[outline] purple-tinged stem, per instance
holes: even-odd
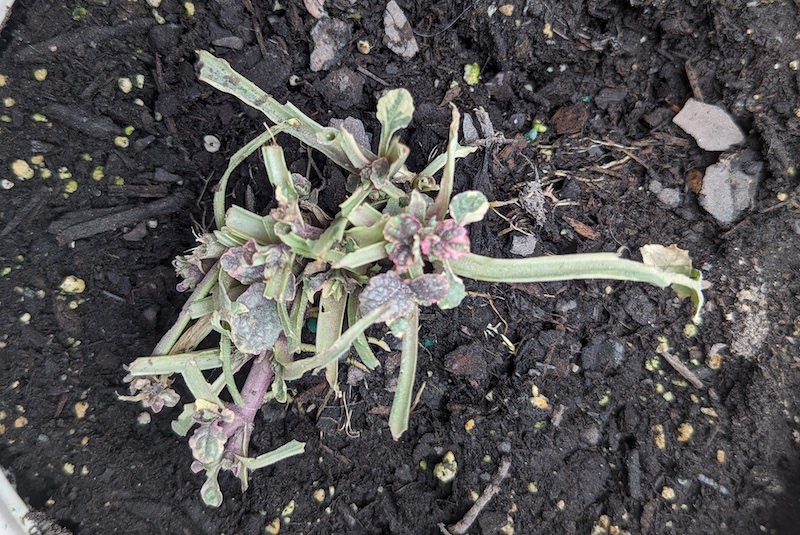
[[[268,352],[254,360],[247,378],[241,392],[244,405],[240,406],[230,403],[226,404],[227,408],[234,412],[235,416],[233,422],[222,424],[228,438],[225,447],[224,458],[234,460],[235,456],[244,456],[252,432],[255,416],[263,403],[264,397],[271,384],[274,377],[274,371],[272,367],[272,353]]]

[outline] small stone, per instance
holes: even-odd
[[[82,419],[84,418],[89,407],[89,403],[85,401],[78,401],[74,406],[74,410],[77,419]]]
[[[361,101],[363,97],[364,78],[349,68],[343,67],[333,71],[318,84],[315,84],[319,89],[326,102],[330,105],[346,109],[357,106]]]
[[[680,206],[682,202],[682,196],[679,190],[672,188],[663,188],[657,194],[658,200],[667,206],[671,208],[676,208]]]
[[[512,4],[504,4],[499,7],[498,10],[501,14],[507,17],[509,17],[513,15],[514,9],[514,5]]]
[[[215,153],[219,151],[221,146],[221,142],[216,136],[212,135],[207,135],[203,137],[204,148],[207,152],[211,153]]]
[[[487,365],[482,346],[478,341],[471,344],[462,346],[456,349],[445,356],[445,369],[450,373],[457,376],[469,376],[479,380],[483,379],[486,375],[487,371]]]
[[[26,180],[33,178],[34,174],[33,170],[28,163],[24,160],[19,159],[12,162],[11,168],[15,176],[21,179]]]
[[[742,216],[744,212],[750,208],[755,198],[756,193],[763,174],[763,163],[758,158],[758,153],[749,149],[721,157],[718,163],[711,166],[706,169],[700,194],[700,205],[720,223],[726,225],[732,224]]]
[[[362,121],[349,116],[343,120],[332,118],[329,123],[329,127],[338,129],[341,127],[351,134],[359,145],[366,148],[370,148],[371,144],[370,140],[370,136],[366,131],[366,129]]]
[[[604,335],[599,335],[592,338],[583,350],[581,354],[581,366],[586,370],[615,368],[623,362],[625,353],[624,345],[619,340],[613,339],[609,339]]]
[[[158,182],[165,183],[176,183],[182,180],[181,176],[169,172],[162,168],[156,168],[154,175],[154,180]]]
[[[126,94],[131,92],[133,88],[133,84],[129,77],[122,77],[118,79],[117,83],[120,90],[121,91]]]
[[[141,425],[146,425],[150,423],[152,419],[152,418],[149,412],[145,411],[140,413],[137,417],[137,422]]]
[[[245,43],[243,39],[237,36],[224,36],[226,37],[221,37],[212,41],[212,45],[227,48],[234,50],[244,50]]]
[[[333,18],[327,17],[318,21],[311,31],[311,36],[314,43],[314,48],[310,57],[310,69],[314,72],[330,69],[333,66],[341,59],[342,51],[350,43],[352,35],[351,27],[343,21]]]
[[[673,118],[673,122],[694,138],[700,148],[709,151],[725,151],[734,146],[744,143],[744,135],[727,111],[718,106],[703,103],[690,98],[679,113]]]
[[[65,277],[59,287],[63,292],[70,294],[79,294],[84,292],[86,287],[85,281],[73,275],[68,275],[70,276]]]
[[[591,446],[596,446],[600,442],[601,434],[599,430],[596,426],[592,425],[585,429],[581,433],[581,439],[587,444]]]
[[[419,51],[419,47],[413,33],[411,26],[404,13],[395,0],[391,0],[387,5],[384,15],[384,31],[385,29],[384,43],[390,50],[404,58],[411,58]]]
[[[534,254],[538,241],[537,237],[534,235],[514,235],[512,238],[511,254],[526,257],[531,256]]]
[[[688,442],[692,437],[694,433],[694,428],[692,424],[687,422],[680,425],[678,429],[678,433],[677,440],[680,442]]]
[[[617,88],[603,88],[594,99],[597,107],[604,110],[620,103],[627,97],[627,89],[623,87]]]

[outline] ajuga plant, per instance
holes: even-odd
[[[642,262],[624,259],[613,253],[577,254],[527,259],[495,259],[471,253],[467,225],[482,219],[490,206],[481,191],[453,192],[456,161],[476,150],[458,143],[459,112],[453,107],[447,150],[416,174],[404,166],[410,149],[399,140],[398,132],[410,123],[414,108],[410,93],[402,88],[389,91],[377,102],[377,118],[382,126],[376,152],[358,143],[350,131],[320,126],[290,103],[282,105],[209,52],[199,52],[199,79],[263,112],[273,124],[233,155],[212,199],[217,230],[200,235],[196,249],[174,261],[181,291],[192,291],[177,320],[151,354],[129,364],[130,394],[122,399],[140,402],[156,413],[181,401],[171,384],[179,375],[191,394],[172,428],[187,439],[194,459],[192,469],[207,476],[200,495],[207,504],[217,506],[223,499],[218,480],[220,471],[231,471],[246,489],[250,471],[303,452],[304,444],[294,440],[271,452],[251,457],[249,443],[258,410],[267,401],[287,402],[287,383],[309,373],[324,371],[330,387],[338,393],[338,362],[352,351],[368,370],[379,365],[364,332],[375,324],[385,324],[402,342],[399,378],[389,417],[390,432],[396,440],[407,430],[417,361],[420,307],[454,308],[465,298],[464,279],[513,283],[599,278],[647,282],[660,287],[670,286],[682,297],[692,297],[697,321],[702,304],[701,277],[683,249],[648,244],[641,249]],[[325,214],[307,177],[289,171],[276,136],[287,133],[341,167],[350,176],[348,196],[338,207],[338,214]],[[274,207],[265,216],[234,205],[226,208],[227,181],[235,167],[252,153],[260,153],[274,193]],[[311,316],[317,320],[315,343],[301,341],[302,328]],[[208,337],[218,347],[197,349]]]

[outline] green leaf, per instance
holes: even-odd
[[[664,266],[651,265],[622,258],[613,253],[584,253],[520,259],[497,259],[471,254],[452,260],[448,263],[454,274],[478,280],[490,282],[522,283],[590,279],[606,279],[645,282],[663,288],[671,285],[679,296],[690,296],[695,306],[694,322],[700,321],[700,315],[704,301],[702,293],[702,280],[701,273],[685,265],[685,259],[680,259],[677,267],[657,253],[655,260],[650,251],[648,261],[657,262]]]
[[[189,445],[192,451],[194,459],[205,465],[211,464],[221,460],[224,450],[227,437],[219,421],[215,419],[209,422],[201,424],[195,431],[189,441]]]
[[[439,221],[443,220],[453,192],[455,168],[455,161],[459,150],[458,135],[460,115],[455,106],[451,104],[452,107],[451,122],[449,130],[449,138],[446,152],[446,156],[442,178],[440,184],[440,188],[433,205],[431,215],[436,217]]]
[[[283,150],[279,145],[265,145],[261,147],[263,158],[269,179],[275,191],[275,198],[281,208],[283,208],[286,214],[295,217],[300,217],[299,204],[299,197],[294,185],[294,182],[286,165]]]
[[[387,156],[389,151],[390,141],[397,131],[408,126],[412,118],[414,110],[414,105],[412,96],[405,88],[391,90],[379,99],[377,107],[377,119],[382,123],[382,128],[378,153],[378,156]]]
[[[201,489],[201,497],[204,503],[213,507],[219,507],[223,500],[223,495],[217,479],[220,470],[220,466],[218,463],[213,467],[206,469],[206,480]]]
[[[450,283],[448,293],[446,297],[438,302],[437,305],[443,310],[455,308],[459,306],[463,300],[466,294],[465,288],[462,279],[451,273],[449,269],[444,272],[444,274]]]
[[[453,197],[449,206],[449,211],[452,217],[461,225],[465,225],[482,220],[488,210],[489,206],[488,202],[484,194],[478,191],[467,191],[458,194]]]

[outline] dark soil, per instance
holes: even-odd
[[[296,509],[280,533],[440,533],[437,523],[452,524],[462,517],[506,457],[511,472],[469,533],[574,533],[589,534],[606,514],[612,533],[797,533],[800,525],[800,351],[800,228],[798,186],[800,75],[787,64],[800,58],[798,2],[613,1],[511,2],[513,13],[487,15],[491,2],[398,2],[419,34],[420,53],[406,61],[383,46],[383,2],[331,0],[328,13],[352,26],[352,37],[332,71],[309,71],[312,18],[297,1],[274,13],[270,3],[233,0],[198,1],[190,18],[179,1],[163,0],[158,25],[144,0],[19,0],[0,41],[0,97],[14,99],[0,124],[1,175],[15,186],[0,192],[0,267],[9,269],[0,280],[0,464],[10,469],[25,500],[74,534],[261,533],[293,499]],[[508,139],[522,134],[536,118],[551,127],[534,141],[471,156],[459,167],[458,189],[480,188],[494,201],[514,200],[525,183],[540,177],[553,193],[542,224],[509,203],[472,228],[473,251],[509,257],[513,236],[531,232],[540,239],[534,254],[605,251],[657,242],[687,248],[709,283],[703,324],[694,338],[683,335],[692,311],[669,291],[630,283],[469,284],[474,294],[456,312],[425,311],[417,388],[426,385],[406,435],[394,443],[386,425],[392,375],[391,353],[373,376],[344,387],[346,403],[324,401],[321,376],[299,384],[294,404],[265,408],[251,450],[264,452],[292,439],[307,441],[306,454],[253,474],[249,491],[241,494],[233,477],[223,477],[224,503],[218,510],[204,506],[197,494],[203,478],[190,472],[191,451],[169,428],[175,408],[154,416],[149,426],[136,423],[141,407],[117,401],[126,363],[149,353],[183,303],[169,261],[193,244],[192,229],[211,227],[210,193],[232,153],[262,130],[263,117],[195,80],[195,49],[212,49],[281,101],[288,99],[319,122],[353,115],[377,132],[374,108],[383,86],[409,88],[417,105],[415,120],[403,136],[413,153],[408,167],[417,170],[446,143],[449,109],[441,104],[453,79],[462,89],[451,101],[466,113],[482,105]],[[768,169],[752,209],[733,227],[722,227],[700,207],[692,185],[720,155],[705,152],[670,119],[692,95],[727,108],[747,133],[747,145],[759,152]],[[54,222],[98,221],[103,212],[142,207],[161,198],[167,206],[74,242]],[[268,201],[268,183],[255,158],[237,171],[233,202]],[[660,337],[705,382],[702,390],[689,385],[663,360],[652,370]],[[52,178],[14,179],[10,162],[42,155]],[[450,449],[460,465],[451,485],[437,484],[430,469]],[[649,189],[655,180],[682,193],[678,207],[667,207]],[[68,274],[86,280],[86,292],[67,296],[58,287]],[[465,63],[482,65],[482,81],[471,89],[461,81]],[[144,85],[125,95],[117,86],[118,77],[144,75]],[[727,344],[719,370],[705,365],[713,345]],[[115,148],[114,139],[127,124],[135,127],[128,148]],[[223,148],[212,155],[202,147],[204,134],[216,134]],[[530,403],[532,384],[550,401],[544,411]],[[301,155],[290,166],[305,171],[305,153],[287,140],[287,153]],[[211,44],[224,36],[245,47],[240,52]],[[66,195],[61,167],[70,172],[78,190]],[[345,75],[350,85],[341,93],[330,76]],[[685,423],[695,428],[687,442],[677,439]],[[657,426],[664,426],[665,450],[656,445]],[[359,39],[372,43],[368,56],[357,52]],[[76,418],[75,405],[89,403],[85,418]],[[97,165],[105,166],[101,181],[90,176]],[[32,72],[41,67],[49,74],[39,83]]]

